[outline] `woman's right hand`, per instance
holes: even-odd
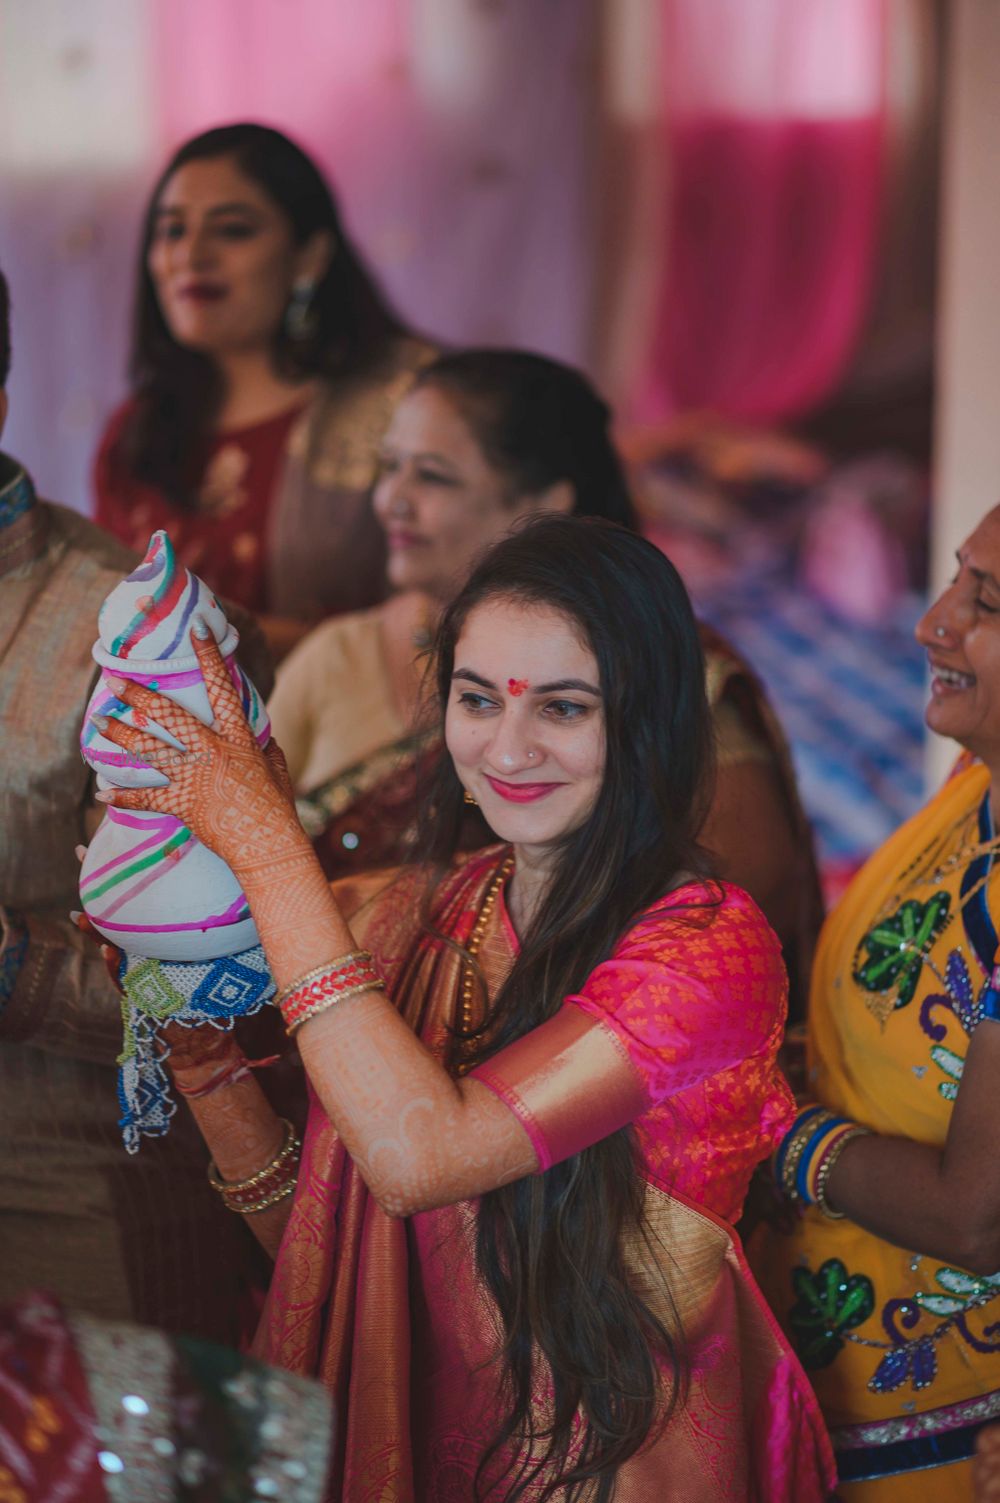
[[[97,795],[100,801],[122,809],[151,810],[172,815],[189,827],[201,842],[221,856],[244,883],[255,874],[295,857],[309,843],[298,821],[282,753],[273,742],[262,752],[244,715],[240,700],[214,639],[192,633],[192,642],[199,660],[215,721],[211,728],[171,700],[129,680],[108,680],[109,689],[133,710],[134,725],[101,716],[100,730],[105,737],[170,777],[168,786],[138,789],[112,789]],[[182,749],[171,747],[144,729],[152,720],[182,743]]]
[[[166,787],[106,790],[97,796],[102,802],[121,809],[150,810],[174,816],[229,865],[245,893],[279,990],[325,961],[353,947],[310,842],[298,820],[284,757],[273,742],[262,752],[245,717],[239,696],[212,635],[199,635],[197,622],[192,636],[215,721],[210,728],[173,701],[134,683],[111,679],[107,686],[134,711],[135,725],[100,717],[99,729],[106,738],[146,761],[171,779]],[[179,748],[164,744],[145,730],[151,720],[180,742]]]

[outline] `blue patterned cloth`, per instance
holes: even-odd
[[[135,1154],[143,1136],[164,1136],[177,1107],[170,1091],[170,1078],[164,1064],[170,1050],[160,1031],[166,1022],[192,1027],[208,1024],[229,1032],[236,1018],[254,1014],[274,997],[276,988],[261,945],[236,954],[204,962],[173,962],[123,955],[118,973],[123,992],[124,1047],[119,1059],[118,1095],[121,1111],[120,1124],[126,1149]]]
[[[924,802],[924,725],[926,659],[912,632],[926,604],[916,593],[902,598],[891,621],[870,626],[845,621],[816,599],[788,573],[777,570],[728,580],[725,589],[696,591],[698,612],[733,642],[762,677],[791,745],[802,799],[814,828],[820,865],[858,865]]]
[[[35,490],[30,477],[25,470],[18,465],[16,461],[4,455],[0,455],[0,532],[33,506],[35,501]]]

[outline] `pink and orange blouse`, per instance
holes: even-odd
[[[557,1015],[472,1072],[502,1098],[526,1128],[542,1171],[632,1121],[647,1178],[732,1222],[739,1217],[753,1169],[778,1143],[794,1116],[794,1099],[776,1063],[786,1015],[787,983],[778,940],[750,896],[730,883],[688,882],[651,907],[618,943],[612,955],[592,972],[580,993],[567,998]],[[574,1081],[587,1076],[587,1056],[595,1025],[612,1037],[630,1069],[598,1095],[574,1089]]]

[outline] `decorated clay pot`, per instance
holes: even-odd
[[[246,950],[257,943],[257,933],[244,896],[230,868],[172,816],[110,808],[91,843],[81,871],[81,900],[89,919],[107,939],[130,954],[172,961],[201,961]],[[132,711],[108,691],[104,679],[112,674],[144,684],[183,705],[206,725],[213,720],[207,692],[189,639],[195,615],[204,618],[223,652],[252,729],[262,746],[271,734],[267,713],[255,689],[234,661],[238,635],[204,581],[177,565],[168,535],[155,532],[140,566],[108,595],[99,615],[99,636],[92,653],[103,671],[89,703],[81,735],[81,753],[98,774],[98,787],[147,787],[167,784],[168,777],[101,736],[89,719],[95,713],[133,723]],[[169,746],[180,744],[152,720],[143,728]]]

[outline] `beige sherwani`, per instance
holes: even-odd
[[[39,501],[0,529],[0,1167],[0,1303],[29,1286],[46,1286],[83,1311],[233,1340],[242,1285],[254,1255],[246,1228],[222,1208],[206,1183],[204,1146],[183,1106],[165,1140],[147,1141],[133,1158],[124,1152],[118,1123],[115,1059],[122,1045],[119,1004],[96,947],[74,930],[66,915],[78,904],[75,844],[87,840],[93,778],[78,749],[79,726],[97,671],[90,655],[100,603],[136,560],[118,543],[70,510]],[[0,455],[0,498],[27,478]],[[263,693],[268,689],[269,670],[258,662],[247,665]]]

